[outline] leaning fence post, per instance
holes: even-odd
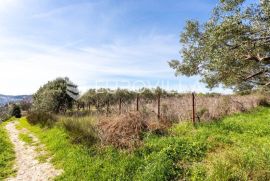
[[[161,116],[160,113],[160,101],[161,97],[159,93],[158,95],[158,118],[159,120]]]
[[[195,94],[193,91],[192,96],[192,121],[194,126],[195,124],[196,119],[195,114],[196,116],[195,110],[196,112],[195,107]]]

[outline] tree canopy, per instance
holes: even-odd
[[[15,117],[16,118],[21,118],[21,109],[18,105],[14,104],[12,107],[10,114],[10,115]]]
[[[230,87],[237,91],[240,90],[249,90],[261,88],[269,88],[270,84],[270,0],[261,0],[251,5],[244,0],[220,0],[219,4],[214,9],[211,18],[206,22],[202,24],[195,20],[187,21],[185,28],[181,35],[180,41],[182,45],[181,53],[182,57],[182,61],[176,60],[169,61],[169,65],[176,71],[176,75],[184,75],[188,76],[199,75],[202,77],[202,82],[206,83],[209,88],[215,87],[221,84],[226,87]]]
[[[45,112],[53,112],[55,113],[64,112],[68,109],[73,107],[72,106],[75,100],[78,96],[77,86],[71,82],[70,82],[68,78],[57,78],[56,80],[50,81],[46,84],[41,87],[34,95],[33,98],[33,106],[34,110],[37,110]]]

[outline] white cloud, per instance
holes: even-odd
[[[0,0],[0,14],[5,13],[7,13],[13,9],[19,6],[17,5],[20,5],[20,1],[18,0]]]
[[[121,7],[116,6],[110,7],[111,4],[106,4],[99,1],[95,4],[91,3],[79,3],[60,7],[56,5],[45,7],[38,2],[48,3],[48,1],[20,0],[0,0],[0,48],[0,93],[9,94],[29,94],[33,93],[43,84],[50,80],[60,76],[68,76],[84,90],[94,85],[96,81],[124,81],[128,80],[137,81],[150,81],[149,86],[154,85],[160,81],[168,81],[180,91],[195,89],[199,91],[205,92],[206,90],[203,85],[198,82],[198,78],[189,79],[189,83],[185,78],[175,78],[173,70],[169,68],[167,60],[179,58],[178,49],[179,51],[178,35],[173,35],[159,32],[152,26],[152,31],[143,27],[135,29],[131,28],[122,35],[123,31],[116,26],[120,24],[127,10],[125,6]],[[125,25],[124,28],[130,28]],[[15,8],[19,8],[20,12]]]
[[[117,43],[96,47],[85,47],[73,49],[66,46],[58,47],[47,45],[43,45],[25,40],[20,40],[16,42],[9,42],[10,38],[2,38],[0,42],[0,47],[3,48],[0,52],[0,66],[1,68],[0,77],[5,77],[0,79],[0,91],[6,93],[11,93],[15,94],[22,93],[33,93],[40,85],[48,80],[53,79],[59,76],[69,76],[72,80],[80,85],[86,85],[99,80],[115,80],[114,76],[126,76],[140,79],[151,78],[157,79],[162,78],[166,78],[171,71],[166,62],[170,56],[175,53],[177,48],[170,45],[174,38],[172,37],[165,37],[158,36],[154,37],[150,37],[138,42],[133,42],[133,45],[129,45],[128,42]],[[5,46],[9,48],[4,49]]]
[[[175,42],[177,38],[173,36],[150,35],[131,44],[126,40],[119,41],[115,43],[98,46],[91,46],[81,47],[77,46],[71,47],[64,45],[59,47],[51,45],[44,45],[24,40],[20,40],[15,43],[8,43],[9,38],[2,37],[0,44],[2,51],[0,51],[0,65],[1,69],[0,76],[0,92],[7,94],[29,94],[33,93],[44,83],[57,77],[61,77],[68,76],[84,91],[99,82],[119,83],[129,81],[128,85],[143,81],[146,86],[154,87],[160,85],[170,89],[176,89],[180,91],[187,91],[208,92],[205,86],[198,82],[198,78],[191,78],[188,82],[186,78],[175,78],[173,70],[169,68],[167,61],[178,57],[178,47]],[[224,90],[216,89],[220,92],[224,92]],[[71,41],[70,45],[74,45]],[[10,48],[11,44],[14,48]],[[3,48],[7,45],[7,49]]]

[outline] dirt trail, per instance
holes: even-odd
[[[44,163],[40,163],[37,159],[37,157],[41,156],[42,152],[38,152],[36,151],[40,144],[35,136],[29,134],[32,138],[35,144],[28,144],[19,139],[19,134],[22,133],[30,133],[25,129],[20,130],[16,129],[16,121],[14,121],[7,124],[6,127],[7,130],[11,140],[14,145],[14,147],[16,154],[16,159],[15,168],[17,171],[17,175],[14,177],[6,179],[6,181],[42,181],[53,180],[53,178],[61,174],[63,172],[60,170],[56,170],[52,164],[48,162],[48,158]]]

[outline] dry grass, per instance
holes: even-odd
[[[258,94],[254,94],[250,95],[196,95],[195,97],[196,107],[195,105],[197,121],[204,121],[215,120],[231,114],[248,111],[258,106],[262,105],[266,105],[270,102],[269,97]],[[175,122],[191,120],[192,118],[192,99],[191,94],[186,94],[180,97],[169,97],[161,99],[161,111],[162,117],[166,120],[174,121]],[[141,99],[140,106],[140,111],[149,114],[151,114],[154,118],[157,114],[157,101],[145,102]],[[133,104],[125,105],[122,112],[128,112],[137,108],[134,102]]]
[[[140,146],[142,142],[143,133],[150,132],[157,134],[166,134],[167,130],[173,123],[183,121],[191,120],[192,114],[192,99],[190,94],[186,94],[180,97],[169,97],[161,99],[161,118],[157,119],[157,101],[147,102],[140,101],[140,111],[136,112],[136,104],[123,104],[122,115],[119,115],[119,110],[117,105],[115,105],[110,108],[110,112],[114,110],[111,114],[103,114],[88,116],[73,116],[62,120],[63,125],[69,132],[73,133],[76,142],[84,142],[93,143],[99,139],[103,145],[112,145],[115,147],[125,149],[131,149]],[[204,121],[218,119],[227,115],[240,112],[248,111],[260,105],[267,105],[268,98],[261,95],[247,95],[243,96],[235,95],[207,95],[196,95],[196,110],[197,120]],[[97,122],[92,120],[98,120]]]
[[[158,134],[162,134],[166,131],[167,126],[164,121],[157,121],[156,119],[152,119],[146,114],[139,112],[129,112],[124,114],[107,117],[101,117],[97,126],[100,139],[103,144],[108,145],[106,144],[112,145],[118,148],[122,148],[129,149],[140,146],[142,142],[141,143],[142,137],[144,132],[148,131],[153,132]]]

